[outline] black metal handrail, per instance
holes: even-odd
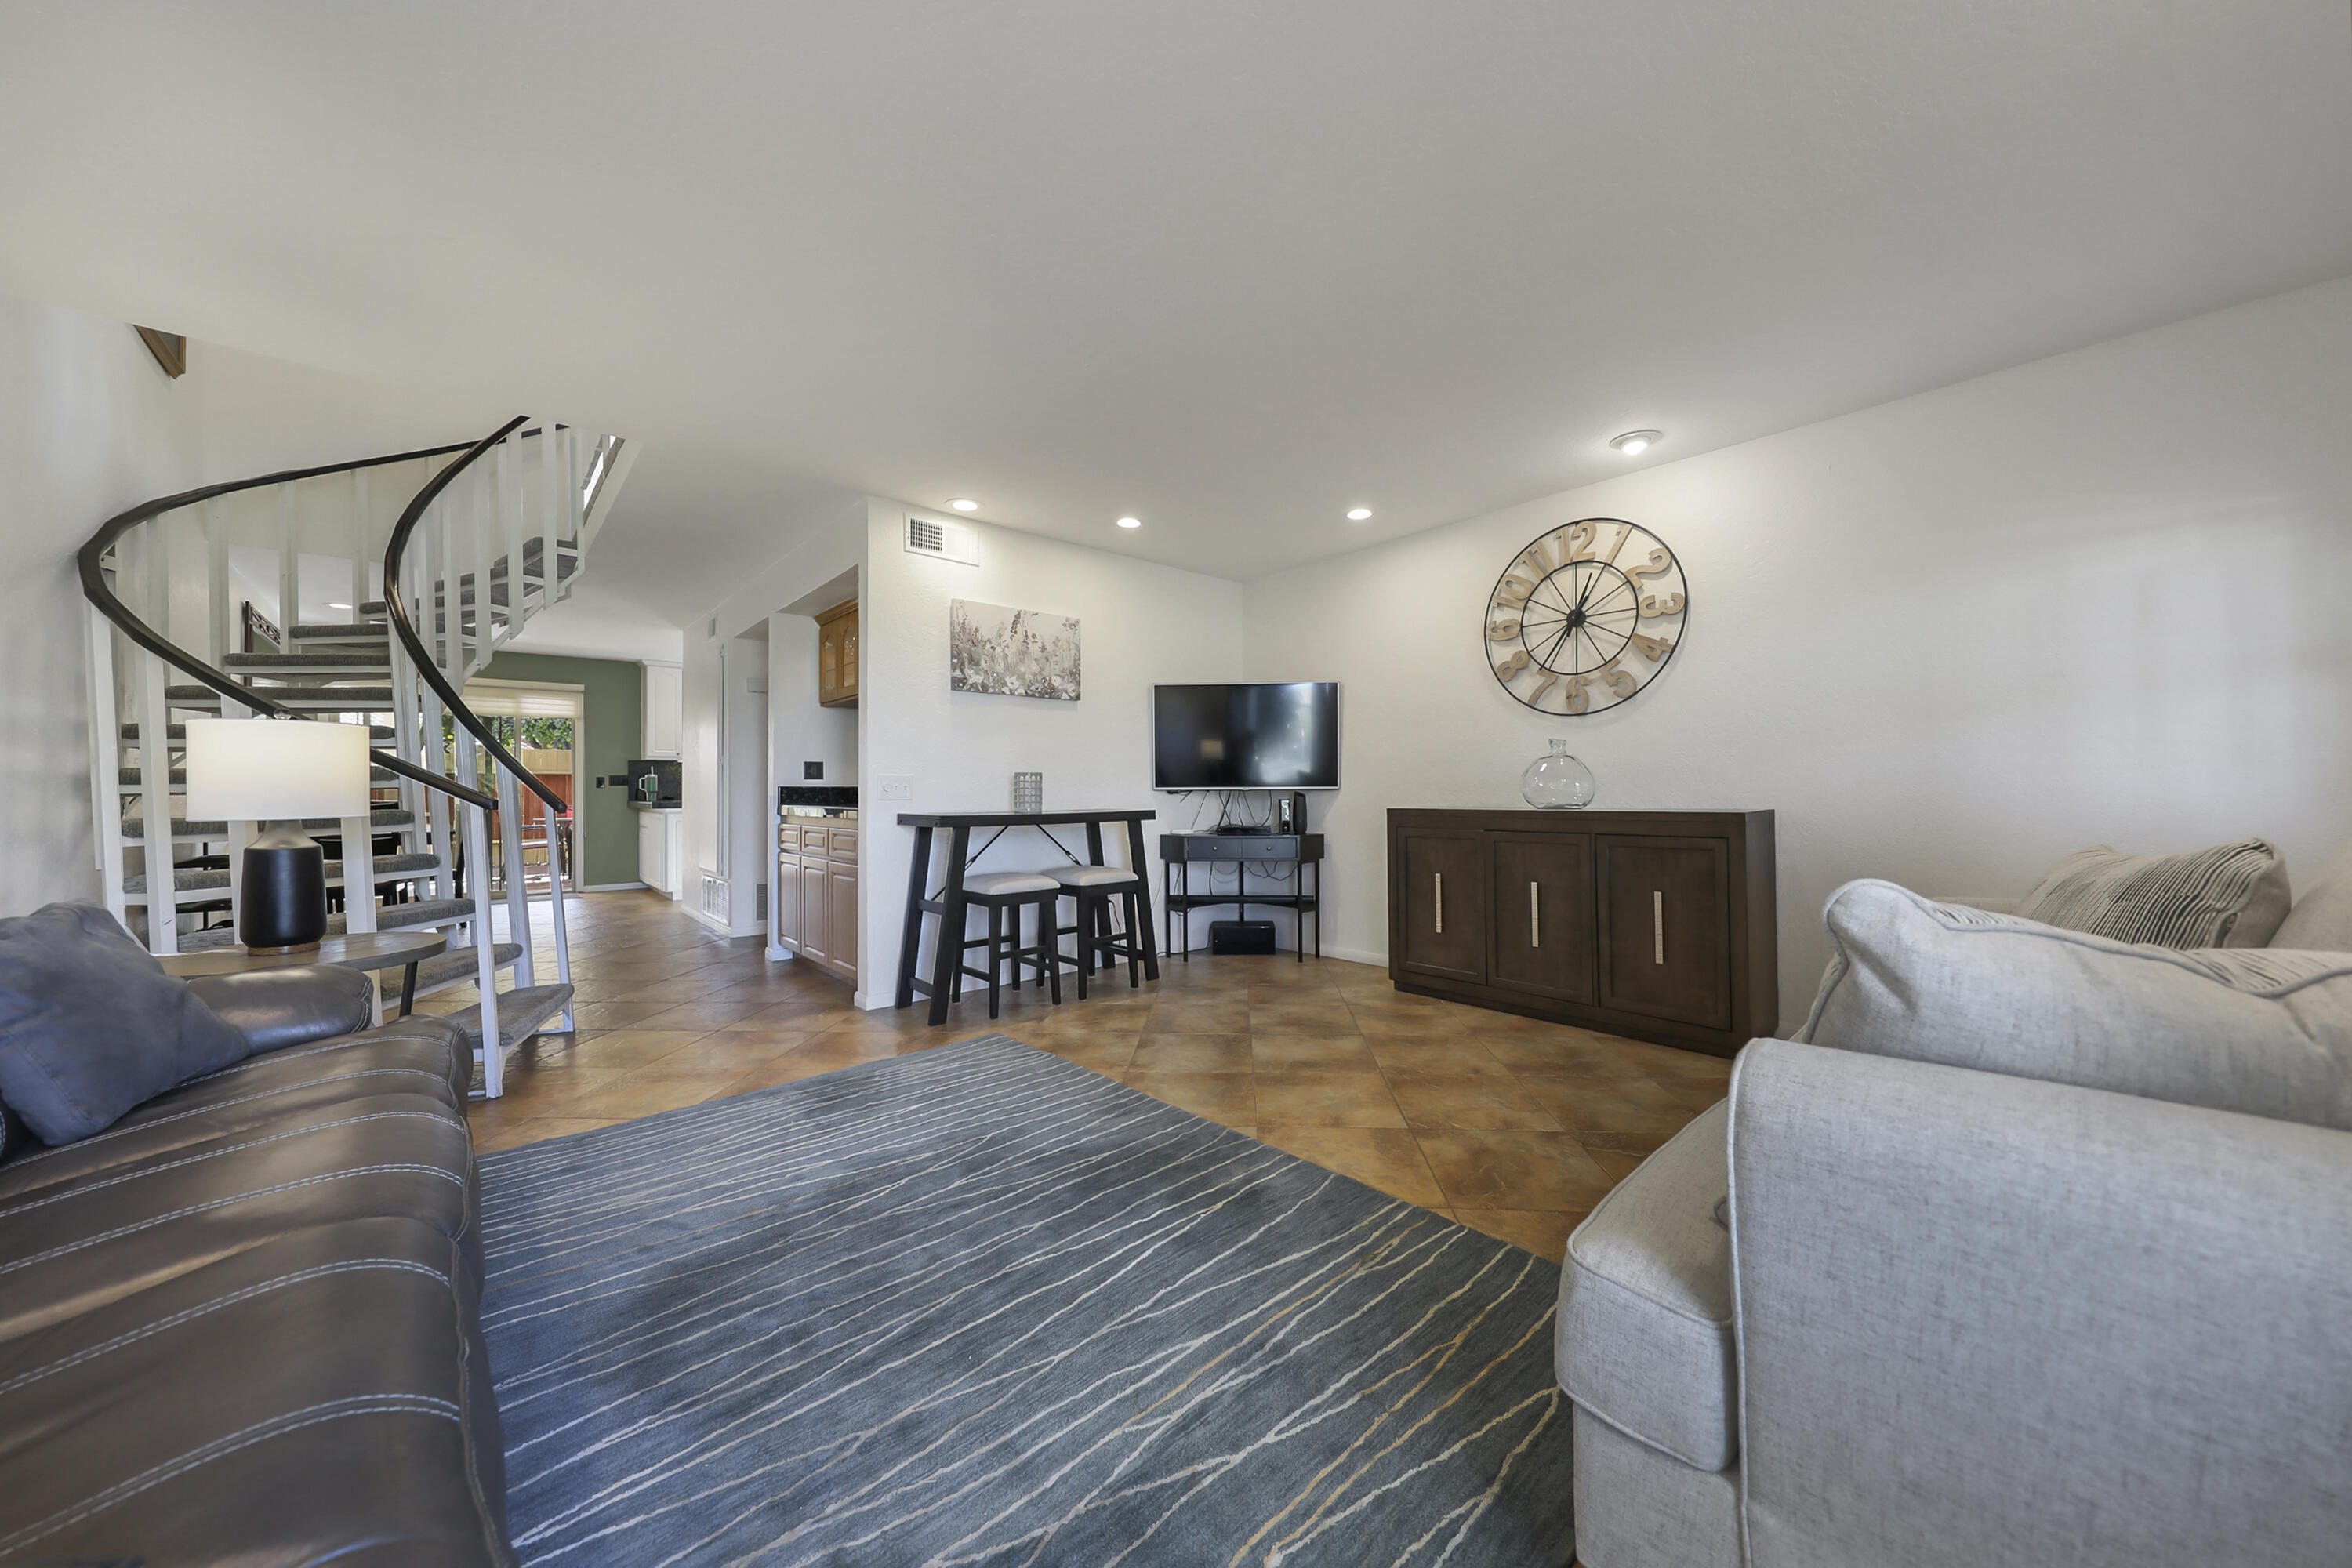
[[[307,719],[168,640],[123,603],[105,579],[103,555],[131,529],[175,510],[242,490],[461,452],[472,453],[480,447],[453,445],[214,484],[145,502],[108,520],[79,550],[76,560],[85,597],[134,644],[222,695],[276,719]],[[488,810],[496,808],[496,797],[393,754],[373,752],[373,761],[394,773]],[[446,470],[430,490],[446,481]]]
[[[388,625],[408,653],[418,673],[441,699],[445,707],[495,758],[552,810],[569,814],[569,805],[499,742],[441,673],[412,622],[400,590],[400,573],[409,538],[427,510],[455,478],[526,422],[520,415],[466,450],[465,455],[438,472],[411,500],[392,531],[383,559],[383,599]],[[486,579],[477,583],[477,611],[482,634],[487,642],[491,611],[490,584]],[[453,634],[462,641],[462,605],[455,597],[441,608]],[[521,595],[522,562],[517,558],[509,566],[509,589],[519,608]],[[541,563],[551,591],[559,574],[559,563],[551,557]]]

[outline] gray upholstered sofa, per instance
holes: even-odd
[[[1556,1345],[1560,1383],[1573,1401],[1578,1557],[1589,1568],[1954,1568],[2352,1563],[2352,952],[2166,952],[1927,900],[1884,884],[1853,884],[1831,904],[1840,949],[1807,1029],[1819,1043],[1759,1039],[1740,1055],[1727,1100],[1704,1114],[1610,1194],[1569,1242]],[[2352,949],[2317,910],[2296,931]]]

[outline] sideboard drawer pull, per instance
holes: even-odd
[[[1664,965],[1665,962],[1663,914],[1663,890],[1654,890],[1653,899],[1654,930],[1654,963],[1658,965]]]
[[[1435,910],[1434,931],[1436,934],[1443,934],[1444,929],[1443,872],[1433,872],[1434,901]]]
[[[1530,930],[1530,947],[1540,948],[1540,917],[1538,884],[1536,880],[1529,880],[1528,887]]]

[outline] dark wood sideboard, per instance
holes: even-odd
[[[1396,989],[1727,1057],[1778,1025],[1774,813],[1392,809],[1389,815],[1390,970]]]

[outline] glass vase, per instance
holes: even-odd
[[[1522,794],[1528,805],[1541,809],[1580,809],[1591,804],[1595,793],[1595,779],[1589,768],[1568,752],[1565,739],[1550,740],[1549,752],[1528,766],[1522,776]]]
[[[1041,772],[1017,772],[1013,774],[1012,808],[1015,814],[1036,815],[1043,813],[1043,776]]]

